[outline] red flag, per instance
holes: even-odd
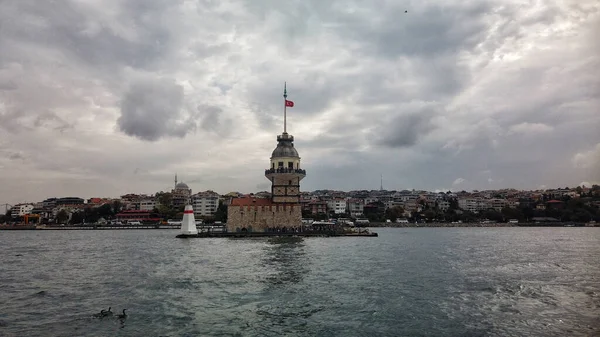
[[[285,100],[285,106],[288,107],[294,107],[294,102],[289,100]]]

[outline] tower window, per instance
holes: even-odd
[[[289,180],[289,185],[292,185],[292,180]]]
[[[278,167],[283,168],[283,164],[285,164],[281,161],[279,162],[278,163]]]
[[[288,169],[293,169],[294,167],[294,166],[293,162],[288,162]]]
[[[272,167],[274,170],[275,166],[275,163],[272,163]]]

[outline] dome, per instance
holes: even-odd
[[[299,155],[293,144],[294,137],[284,132],[283,134],[277,137],[278,145],[272,153],[271,158],[286,157],[299,157]]]
[[[299,155],[296,149],[290,144],[282,144],[280,143],[272,153],[272,158],[279,157],[299,157]]]
[[[187,190],[189,189],[188,185],[182,182],[180,183],[178,183],[175,187],[176,190],[180,190],[182,189]]]

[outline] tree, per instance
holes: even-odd
[[[83,212],[74,212],[71,217],[70,221],[68,222],[71,224],[76,224],[83,223],[84,219],[84,215]]]
[[[507,219],[518,219],[520,222],[525,220],[525,216],[522,210],[520,209],[512,208],[508,207],[504,207],[501,211],[502,215]]]
[[[225,205],[220,199],[219,202],[218,207],[214,215],[215,222],[216,221],[222,221],[220,222],[226,223],[227,221],[227,211],[228,213],[227,205]]]
[[[69,218],[69,215],[67,211],[63,209],[62,209],[57,213],[56,218],[56,223],[57,223],[61,224],[66,222]]]
[[[112,209],[113,214],[117,214],[118,213],[122,210],[123,206],[121,202],[118,200],[116,200],[113,202]]]
[[[114,210],[113,212],[114,206],[113,204],[112,206],[109,204],[105,204],[97,208],[97,210],[98,216],[101,217],[106,218],[104,219],[110,218],[115,215]]]
[[[427,220],[431,220],[435,219],[436,215],[436,212],[432,210],[427,210],[423,212],[423,217],[427,219]]]
[[[397,218],[403,217],[404,211],[403,207],[399,206],[394,206],[389,208],[385,211],[385,214],[386,218],[392,220],[390,221],[395,222]]]
[[[455,210],[459,209],[459,207],[458,200],[455,198],[451,198],[449,201],[449,209],[451,210]]]

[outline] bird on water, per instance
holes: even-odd
[[[104,316],[102,317],[111,316],[113,315],[113,313],[111,310],[111,307],[109,307],[108,311],[106,311],[104,312]]]
[[[101,313],[97,313],[92,316],[98,318],[105,316],[104,315],[104,313],[107,311],[103,309],[99,312]]]
[[[127,316],[128,315],[124,312],[128,309],[123,309],[122,314],[117,315],[117,318],[121,319],[125,319]]]

